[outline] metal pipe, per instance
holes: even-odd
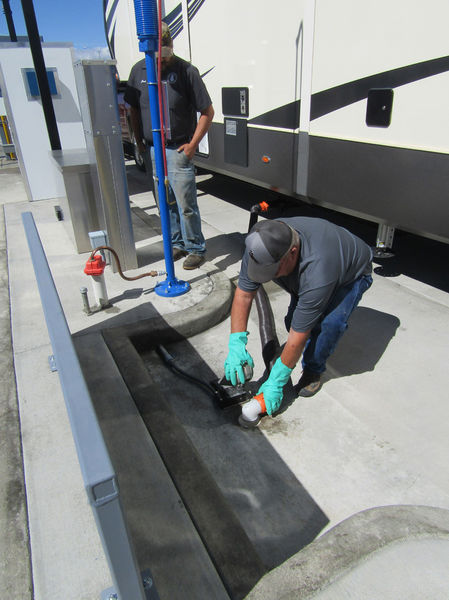
[[[83,304],[83,308],[84,312],[88,315],[92,314],[92,311],[90,307],[88,296],[88,291],[86,287],[82,287],[81,286],[80,291],[82,298]]]
[[[22,7],[31,51],[43,108],[49,139],[52,150],[61,150],[61,144],[55,114],[49,86],[39,33],[32,0],[21,0]]]
[[[4,12],[6,19],[11,42],[17,42],[17,37],[11,11],[10,6],[9,0],[3,0],[3,6]]]
[[[91,276],[92,284],[94,295],[96,302],[99,307],[104,308],[109,307],[110,305],[107,292],[104,274],[100,275],[95,275]]]
[[[189,291],[190,285],[186,282],[177,280],[174,274],[174,267],[171,242],[171,232],[167,204],[161,130],[161,120],[159,110],[159,103],[158,86],[155,63],[155,53],[157,49],[158,34],[157,15],[157,6],[155,0],[134,0],[137,35],[139,39],[139,50],[145,53],[145,59],[149,96],[156,170],[158,183],[159,204],[167,278],[165,282],[158,283],[154,291],[161,296],[171,297],[181,295]]]

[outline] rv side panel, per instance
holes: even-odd
[[[230,164],[225,161],[225,151],[224,142],[225,138],[224,125],[220,123],[213,123],[209,131],[209,142],[210,152],[209,156],[198,156],[194,161],[198,166],[235,177],[245,181],[287,194],[291,194],[293,188],[295,145],[298,137],[289,132],[275,131],[269,129],[247,128],[248,163],[246,167],[236,164]],[[269,159],[266,163],[261,159],[265,156]]]
[[[445,154],[377,145],[320,137],[310,136],[309,196],[312,202],[406,230],[447,242],[449,238],[449,155]]]

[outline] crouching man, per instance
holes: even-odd
[[[229,340],[229,352],[225,362],[225,376],[234,384],[239,380],[244,381],[242,365],[247,362],[254,367],[253,359],[246,349],[248,332],[247,325],[252,303],[259,286],[263,283],[273,280],[290,294],[290,302],[285,318],[288,337],[281,354],[273,366],[267,380],[263,383],[258,392],[263,394],[267,413],[271,415],[280,408],[283,397],[283,388],[288,381],[291,373],[302,355],[303,372],[298,385],[300,396],[308,397],[314,395],[321,388],[321,376],[326,368],[326,363],[347,327],[349,318],[364,293],[372,285],[372,252],[367,244],[345,229],[322,219],[302,217],[284,218],[257,222],[246,237],[245,246],[238,283],[231,310],[231,332]]]

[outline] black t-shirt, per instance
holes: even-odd
[[[298,300],[293,316],[291,326],[295,332],[308,332],[317,323],[337,289],[353,282],[361,276],[372,273],[372,251],[366,243],[350,232],[323,219],[305,217],[279,218],[298,232],[300,237],[300,257],[297,265],[290,275],[273,280]],[[238,287],[245,291],[254,291],[261,285],[249,279],[247,274],[248,254],[246,250],[242,259]]]
[[[197,113],[202,111],[209,107],[212,103],[204,83],[199,74],[198,69],[186,61],[174,55],[172,60],[166,69],[161,74],[163,89],[167,89],[169,112],[169,118],[165,128],[170,130],[170,135],[166,135],[167,140],[174,144],[180,144],[189,142],[193,136],[197,123]],[[133,66],[128,80],[124,98],[127,103],[141,111],[144,138],[151,144],[152,138],[151,120],[145,58]]]

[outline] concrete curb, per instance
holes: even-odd
[[[192,283],[192,289],[189,293],[171,299],[172,305],[176,307],[172,312],[165,313],[161,311],[162,306],[157,296],[153,298],[154,302],[151,308],[144,302],[127,311],[111,314],[111,318],[99,321],[87,327],[73,332],[73,337],[88,335],[94,331],[100,332],[107,331],[130,339],[139,349],[147,346],[150,339],[158,339],[160,343],[166,343],[191,337],[200,333],[220,322],[228,316],[232,302],[234,291],[234,286],[229,278],[223,273],[217,270],[213,264],[205,262],[197,272],[197,280],[187,282]],[[108,316],[108,308],[103,313]],[[161,302],[166,302],[165,297]]]
[[[2,558],[0,562],[0,587],[6,597],[26,600],[32,597],[32,583],[30,559],[27,507],[24,478],[20,423],[17,399],[17,394],[12,351],[10,312],[9,283],[6,250],[4,211],[2,206],[0,212],[0,338],[1,342],[0,379],[0,417],[2,428],[2,434],[0,438],[0,479],[3,483],[0,487],[0,546],[2,550]]]
[[[134,345],[140,350],[148,347],[150,339],[158,339],[160,343],[167,343],[194,336],[214,326],[228,316],[233,296],[233,287],[231,282],[222,272],[210,272],[206,275],[210,278],[213,287],[212,291],[196,304],[179,311],[161,316],[157,316],[117,328],[117,332],[130,338]],[[115,328],[108,329],[114,332]]]
[[[357,513],[339,524],[274,570],[262,578],[245,600],[265,600],[272,597],[272,590],[277,590],[276,596],[277,600],[288,600],[299,597],[304,600],[315,597],[318,592],[326,589],[339,577],[353,569],[372,554],[388,547],[396,542],[419,538],[449,538],[449,511],[444,509],[424,506],[389,506],[370,509]]]

